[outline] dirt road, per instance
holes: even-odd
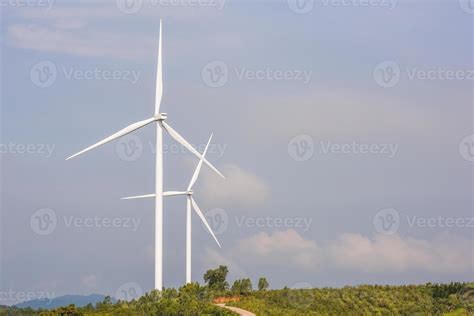
[[[225,304],[216,304],[217,306],[228,309],[229,310],[233,311],[239,314],[239,315],[246,316],[256,316],[255,314],[245,310],[235,307],[229,306],[225,306]]]

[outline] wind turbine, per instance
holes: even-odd
[[[191,239],[192,234],[191,225],[191,209],[192,207],[199,217],[215,240],[219,247],[221,246],[217,238],[211,228],[204,215],[197,204],[193,198],[193,191],[192,189],[198,178],[203,162],[205,156],[212,138],[212,133],[207,144],[200,160],[194,172],[186,191],[168,191],[163,193],[163,196],[178,196],[182,195],[186,196],[187,202],[186,225],[186,282],[187,284],[192,282],[191,269],[191,251],[192,243]],[[148,194],[146,195],[134,196],[122,198],[124,200],[137,199],[155,197],[155,194]]]
[[[66,160],[70,159],[128,134],[154,122],[157,122],[156,135],[156,157],[155,180],[155,289],[162,291],[163,285],[163,277],[162,273],[163,269],[163,143],[162,139],[164,130],[173,138],[201,160],[220,176],[225,177],[187,141],[165,121],[167,118],[167,113],[160,113],[160,107],[163,95],[162,52],[162,21],[160,18],[159,44],[158,53],[156,86],[155,109],[154,116],[145,120],[134,123],[89,147],[67,158]]]

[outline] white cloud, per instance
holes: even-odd
[[[37,24],[16,24],[8,26],[8,42],[10,46],[23,49],[28,49],[45,52],[91,57],[109,57],[123,59],[139,59],[147,55],[149,51],[154,51],[156,45],[149,40],[130,35],[125,42],[124,36],[115,32],[84,32],[75,28],[80,28],[80,21],[72,21],[67,25],[63,20],[54,22],[61,26],[44,26]]]
[[[283,231],[277,231],[271,234],[263,232],[243,240],[239,242],[235,250],[242,258],[253,258],[255,263],[263,265],[269,264],[268,259],[274,264],[281,264],[285,266],[290,265],[296,268],[308,269],[312,269],[319,265],[321,257],[320,249],[315,241],[306,240],[293,229]]]
[[[225,175],[226,179],[221,178],[208,171],[203,172],[202,179],[202,185],[199,189],[199,193],[208,204],[216,205],[220,207],[237,208],[244,210],[257,210],[264,205],[270,199],[270,191],[266,183],[256,175],[245,170],[234,164],[227,164],[220,171]]]
[[[241,267],[237,262],[231,259],[226,257],[219,251],[210,247],[206,247],[205,254],[202,258],[203,263],[207,269],[215,268],[216,266],[223,265],[227,266],[229,269],[231,274],[239,277],[243,277],[247,275]]]
[[[85,57],[105,57],[123,59],[137,59],[145,56],[145,52],[154,50],[156,45],[144,36],[129,35],[109,29],[89,28],[94,22],[106,19],[117,18],[122,16],[120,11],[112,6],[94,5],[90,8],[63,5],[65,6],[53,6],[51,10],[43,10],[35,8],[28,8],[12,11],[19,18],[16,23],[7,26],[7,45],[17,48],[52,53],[57,53]]]
[[[358,234],[344,234],[336,241],[331,244],[328,248],[328,255],[333,264],[345,269],[354,270],[359,270],[367,272],[395,272],[418,271],[428,271],[436,273],[452,273],[458,271],[469,271],[472,267],[472,257],[473,251],[469,241],[461,238],[449,237],[432,241],[417,239],[409,237],[403,238],[397,235],[385,236],[377,234],[371,239]]]
[[[136,25],[122,23],[127,15],[121,12],[113,1],[112,3],[92,3],[87,7],[75,5],[69,5],[53,6],[50,11],[36,8],[25,8],[21,10],[12,10],[11,14],[16,17],[15,23],[7,25],[7,44],[12,47],[37,51],[62,54],[83,57],[103,57],[130,60],[144,60],[156,51],[158,42],[158,18],[174,21],[179,21],[179,25],[193,25],[205,18],[219,16],[216,10],[201,10],[197,7],[192,6],[185,10],[171,6],[165,6],[145,4],[137,14],[144,22],[149,20],[149,24],[141,24],[141,32]],[[174,49],[181,58],[185,57],[194,52],[196,46],[208,46],[213,43],[219,42],[221,47],[228,46],[236,50],[242,50],[242,39],[239,33],[230,34],[220,33],[197,39],[188,35],[182,37],[178,36],[168,39],[166,45],[178,47]],[[103,25],[103,20],[107,20],[107,24]],[[161,11],[153,10],[158,7]]]
[[[335,240],[319,245],[315,241],[306,239],[293,229],[279,231],[268,234],[263,232],[237,242],[235,246],[230,248],[223,254],[219,254],[220,263],[228,263],[232,266],[237,266],[241,269],[252,268],[256,266],[275,267],[285,267],[290,270],[299,270],[312,273],[328,271],[352,271],[370,273],[393,274],[401,274],[421,271],[447,275],[471,271],[473,254],[472,242],[466,239],[447,235],[431,241],[395,235],[385,236],[376,234],[371,238],[356,234],[344,234]]]

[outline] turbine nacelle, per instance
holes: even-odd
[[[154,117],[155,121],[162,121],[167,119],[168,118],[167,113],[158,113],[160,114],[156,114]]]

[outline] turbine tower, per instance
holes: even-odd
[[[178,196],[182,195],[186,196],[187,201],[186,224],[186,283],[192,283],[191,262],[192,235],[191,222],[191,208],[194,209],[197,214],[215,240],[219,247],[221,246],[217,238],[211,228],[204,215],[197,204],[193,198],[193,191],[192,189],[197,180],[206,154],[210,143],[212,139],[212,133],[207,144],[200,160],[194,172],[186,191],[168,191],[163,193],[163,197],[172,196]],[[134,196],[122,198],[124,200],[147,198],[155,197],[155,194],[148,194],[146,195]]]
[[[148,119],[134,123],[89,147],[65,159],[70,159],[128,134],[156,121],[156,150],[155,189],[155,289],[162,291],[163,285],[163,144],[162,139],[164,130],[174,139],[201,160],[220,176],[225,177],[187,141],[165,121],[167,118],[167,113],[160,113],[160,107],[163,95],[162,64],[162,21],[160,18],[159,45],[158,51],[157,72],[155,106],[154,116]]]

